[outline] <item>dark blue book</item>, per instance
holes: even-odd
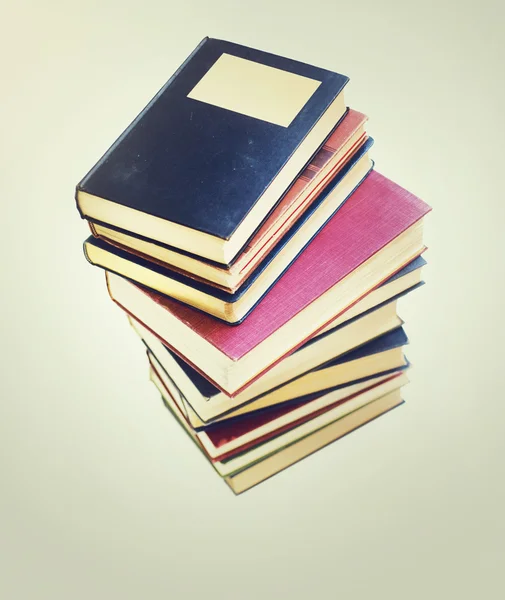
[[[358,384],[369,382],[372,386],[375,380],[385,378],[409,367],[409,363],[403,354],[403,348],[409,341],[402,327],[399,327],[329,362],[324,365],[306,373],[285,385],[277,387],[258,397],[249,400],[237,408],[222,411],[219,416],[204,424],[198,416],[198,412],[192,408],[190,401],[177,387],[169,373],[163,368],[148,346],[151,363],[160,377],[168,379],[171,385],[171,393],[191,424],[196,429],[204,429],[212,426],[217,421],[246,418],[250,415],[277,409],[280,405],[303,404],[330,392]],[[209,403],[219,396],[220,392],[210,384],[193,369],[174,356],[190,381]]]
[[[349,79],[344,75],[229,42],[205,38],[78,185],[76,191],[77,205],[83,217],[112,225],[120,228],[224,264],[229,264],[326,139],[346,112],[343,90]]]
[[[240,323],[289,267],[325,224],[330,220],[372,169],[373,164],[368,155],[369,151],[373,144],[373,139],[369,138],[325,188],[318,197],[287,232],[236,292],[232,294],[151,261],[138,255],[126,251],[99,238],[91,236],[85,241],[84,247],[85,255],[92,264],[125,277],[147,288],[176,299],[232,324]]]

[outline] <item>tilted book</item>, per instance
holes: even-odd
[[[204,429],[192,431],[204,448],[209,458],[213,461],[225,460],[269,440],[338,406],[344,404],[362,393],[400,377],[406,369],[397,369],[388,374],[378,375],[365,380],[310,394],[271,408],[214,424]],[[161,381],[165,391],[176,405],[183,419],[187,420],[175,399],[178,392],[172,385],[170,381],[159,369],[159,365],[152,355],[148,355],[151,367]]]
[[[290,428],[280,432],[275,436],[263,440],[237,453],[232,453],[227,457],[211,459],[204,445],[179,410],[170,393],[165,387],[154,369],[151,367],[151,379],[159,390],[166,405],[175,417],[213,466],[219,475],[227,478],[235,476],[271,457],[275,457],[279,453],[293,447],[299,442],[323,431],[333,424],[346,420],[348,416],[356,415],[364,409],[389,396],[408,383],[408,377],[403,373],[389,378],[342,401],[337,401],[326,409],[317,412],[299,421]],[[323,398],[323,402],[331,402],[332,398]],[[370,419],[359,420],[365,422]]]
[[[200,377],[201,390],[205,390],[205,394],[198,390],[185,372],[192,368],[188,363],[179,357],[175,359],[175,353],[170,353],[165,345],[154,335],[132,317],[131,322],[134,328],[181,392],[181,396],[187,408],[188,417],[197,427],[204,423],[213,422],[231,411],[242,408],[247,404],[261,404],[269,398],[278,398],[277,390],[283,395],[283,386],[289,389],[300,377],[352,349],[401,326],[403,322],[397,313],[396,301],[392,300],[380,307],[374,308],[348,321],[334,327],[330,326],[304,344],[294,352],[285,357],[250,385],[231,397],[222,391],[210,397],[206,396],[216,387],[204,377]]]
[[[423,218],[431,208],[417,197],[374,170],[281,277],[242,324],[232,327],[181,303],[142,288],[117,275],[106,273],[111,298],[140,321],[174,351],[195,367],[218,387],[233,396],[325,327],[347,309],[423,252],[422,229]]]
[[[226,482],[235,494],[239,494],[262,482],[355,430],[385,414],[404,403],[401,396],[401,390],[395,390],[334,421],[282,448],[278,451],[244,467],[225,477]]]
[[[215,397],[211,396],[206,400],[211,409],[217,404],[217,410],[221,409],[221,414],[209,423],[204,422],[198,415],[198,404],[194,409],[191,403],[192,398],[185,395],[183,391],[188,389],[188,379],[204,388],[205,384],[212,385],[175,355],[172,356],[178,363],[179,371],[175,368],[167,371],[157,353],[161,349],[155,345],[151,346],[148,341],[144,340],[152,358],[153,364],[161,379],[166,378],[174,390],[173,396],[192,427],[198,430],[207,428],[218,422],[230,421],[270,409],[275,406],[298,401],[303,397],[363,382],[375,377],[389,374],[394,370],[406,368],[409,364],[403,353],[403,346],[409,342],[403,330],[399,327],[357,348],[327,362],[283,385],[274,388],[266,393],[235,407],[235,398],[229,399],[230,409],[219,398],[219,390],[214,388]]]
[[[93,235],[132,253],[142,256],[203,283],[207,283],[230,293],[234,293],[239,289],[291,227],[314,202],[329,183],[364,145],[368,137],[364,127],[367,117],[350,108],[346,115],[308,164],[247,244],[229,265],[222,265],[196,255],[115,227],[94,221],[89,222]]]
[[[174,298],[227,322],[237,324],[247,316],[275,282],[296,258],[304,248],[360,184],[372,169],[372,163],[367,153],[373,142],[370,137],[331,182],[326,187],[319,196],[270,251],[238,290],[232,294],[196,280],[150,260],[123,250],[101,239],[91,236],[85,241],[84,251],[88,261],[95,265],[128,278],[153,290]]]
[[[206,37],[139,115],[77,186],[76,201],[82,216],[118,227],[228,265],[278,202],[346,112],[343,90],[349,78],[341,74],[229,42]]]

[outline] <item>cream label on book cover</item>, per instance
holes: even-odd
[[[285,127],[288,127],[320,85],[319,81],[228,54],[223,53],[187,96],[190,98],[238,113]]]

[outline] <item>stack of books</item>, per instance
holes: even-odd
[[[425,203],[375,170],[369,154],[373,141],[366,133],[366,116],[345,106],[344,93],[347,76],[232,43],[206,38],[77,186],[76,199],[81,216],[88,221],[92,234],[83,245],[89,262],[106,270],[107,289],[146,346],[151,378],[167,406],[218,473],[238,494],[402,403],[400,388],[407,383],[408,362],[403,352],[408,340],[397,312],[397,299],[422,285],[423,219],[430,209]]]

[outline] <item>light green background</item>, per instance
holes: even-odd
[[[495,1],[331,2],[97,0],[86,2],[3,1],[1,9],[0,62],[1,342],[0,413],[0,597],[8,600],[253,599],[289,598],[298,599],[496,599],[505,597],[504,438],[504,197],[503,193],[504,89],[503,2]],[[435,208],[426,225],[427,256],[426,286],[400,304],[410,339],[411,383],[405,390],[406,405],[236,499],[166,413],[148,378],[142,347],[106,294],[103,274],[86,263],[80,248],[87,231],[74,206],[73,187],[205,35],[228,39],[343,72],[352,78],[346,92],[349,105],[369,114],[377,169],[429,202]]]

